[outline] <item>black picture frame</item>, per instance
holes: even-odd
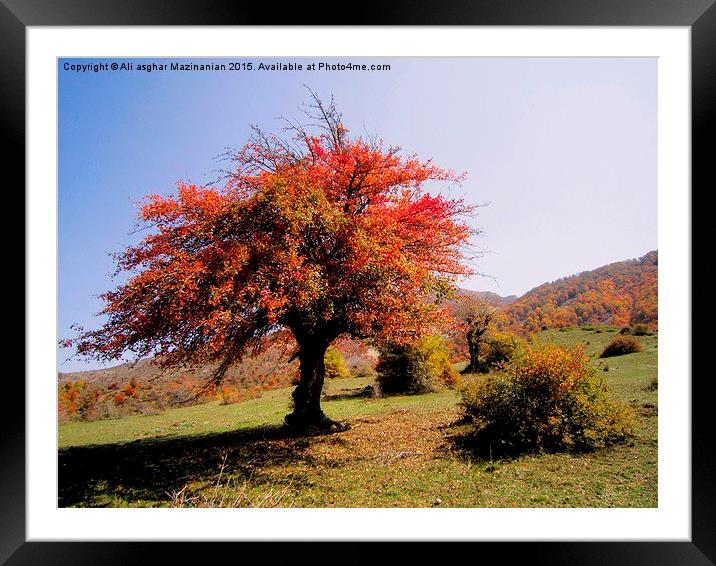
[[[713,0],[442,0],[438,2],[398,0],[383,4],[362,2],[351,15],[350,25],[422,25],[687,26],[692,30],[692,214],[705,213],[705,207],[693,206],[714,184],[713,151],[708,139],[716,129],[713,107],[716,96],[716,7]],[[329,560],[356,563],[388,558],[397,550],[403,562],[415,559],[447,558],[465,552],[473,560],[499,560],[507,564],[524,560],[534,564],[713,564],[716,560],[716,496],[711,387],[713,377],[706,373],[692,380],[692,537],[690,542],[584,542],[458,543],[463,547],[446,549],[440,544],[395,544],[371,542],[320,543],[245,543],[239,552],[257,551],[273,563],[303,556]],[[0,5],[0,51],[1,69],[0,116],[6,147],[2,155],[11,186],[25,186],[25,171],[16,165],[25,162],[25,31],[27,26],[112,25],[342,25],[340,10],[312,2],[310,11],[302,4],[284,4],[272,11],[260,3],[239,3],[226,0],[120,2],[116,0],[1,0]],[[203,561],[218,552],[240,558],[233,543],[59,542],[25,542],[25,407],[14,401],[14,413],[5,412],[0,463],[0,560],[8,564],[119,564]],[[708,279],[703,272],[710,257],[696,252],[700,243],[708,240],[702,225],[692,218],[692,303],[706,297]],[[14,400],[25,399],[24,382],[6,376],[3,397]],[[692,353],[707,352],[709,338],[692,323]],[[330,548],[307,548],[323,543]],[[25,293],[25,306],[33,298]]]

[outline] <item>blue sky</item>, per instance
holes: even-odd
[[[90,63],[98,60],[59,60],[58,65],[58,138],[59,144],[58,229],[59,277],[58,337],[69,337],[72,322],[91,329],[100,325],[98,294],[112,287],[113,264],[110,254],[135,241],[136,202],[150,192],[172,193],[178,179],[202,184],[215,178],[219,164],[214,158],[228,146],[239,147],[246,139],[252,122],[267,130],[279,130],[278,116],[301,118],[299,107],[307,99],[306,84],[326,99],[333,94],[352,135],[377,134],[387,142],[469,176],[460,191],[468,201],[484,204],[473,223],[484,231],[476,244],[486,252],[475,267],[489,277],[474,277],[462,283],[463,287],[519,295],[544,282],[620,260],[639,256],[657,247],[657,64],[654,58],[325,58],[280,60],[306,63],[328,61],[390,64],[390,71],[278,71],[170,72],[112,71],[80,73],[62,70],[64,62]],[[67,350],[57,351],[60,372],[99,367],[67,358]],[[102,61],[164,62],[168,60],[116,60]],[[218,59],[192,62],[228,62]]]

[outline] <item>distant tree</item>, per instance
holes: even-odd
[[[526,343],[522,338],[508,331],[498,331],[494,329],[496,321],[493,319],[491,324],[492,328],[489,333],[487,340],[483,340],[485,346],[481,348],[481,365],[487,370],[501,368],[519,352],[525,349]]]
[[[208,386],[218,386],[229,367],[248,353],[258,353],[272,340],[288,340],[295,343],[301,378],[293,393],[293,412],[286,417],[287,424],[339,431],[345,425],[331,421],[319,407],[325,373],[324,356],[329,345],[340,336],[402,339],[423,333],[439,320],[439,300],[453,290],[457,277],[469,273],[464,264],[464,246],[473,232],[464,219],[473,209],[462,201],[424,191],[425,183],[456,183],[461,177],[412,156],[400,157],[398,147],[385,147],[380,140],[351,139],[332,100],[326,105],[314,94],[306,111],[313,126],[288,122],[285,137],[270,135],[255,127],[248,143],[240,150],[227,152],[226,184],[219,188],[179,184],[177,196],[149,195],[139,214],[150,230],[141,242],[117,256],[117,272],[129,275],[127,281],[104,295],[106,323],[99,330],[83,331],[73,342],[79,354],[102,359],[117,359],[127,350],[141,357],[151,355],[162,365],[218,364]],[[307,129],[318,126],[315,136]]]
[[[349,377],[350,374],[344,357],[340,350],[332,346],[329,346],[326,351],[324,358],[325,368],[325,376],[330,379],[343,378]]]
[[[458,309],[458,316],[465,333],[465,338],[467,343],[469,355],[469,363],[462,373],[476,373],[480,371],[481,367],[479,358],[480,354],[481,346],[484,340],[484,336],[488,329],[491,322],[497,311],[496,307],[482,300],[473,298],[466,298]]]

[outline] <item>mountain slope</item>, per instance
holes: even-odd
[[[458,289],[455,298],[451,301],[449,301],[448,306],[456,304],[465,298],[477,300],[498,307],[504,307],[518,300],[518,297],[514,295],[506,296],[502,296],[490,291],[477,291],[465,289]]]
[[[118,417],[133,414],[150,414],[188,402],[195,402],[193,398],[208,381],[215,366],[209,365],[195,367],[163,369],[148,358],[139,361],[96,370],[58,373],[58,408],[60,421],[76,419],[89,420]],[[259,396],[260,392],[290,385],[298,377],[298,361],[289,361],[294,349],[273,343],[264,351],[254,356],[248,356],[227,371],[217,395],[225,403],[231,403]],[[375,364],[376,352],[359,341],[344,339],[337,342],[336,346],[341,352],[352,375],[363,375],[371,372]],[[214,396],[203,396],[204,402]]]
[[[658,321],[657,297],[658,291],[658,251],[652,251],[640,258],[618,262],[538,286],[507,306],[505,310],[508,326],[531,332],[544,328],[594,324],[609,324],[617,326],[641,323],[656,325]]]

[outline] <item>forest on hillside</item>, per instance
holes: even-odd
[[[618,262],[542,285],[530,291],[504,308],[507,326],[529,332],[550,328],[591,324],[607,324],[615,326],[645,324],[655,327],[658,323],[658,251],[652,251],[640,258]]]

